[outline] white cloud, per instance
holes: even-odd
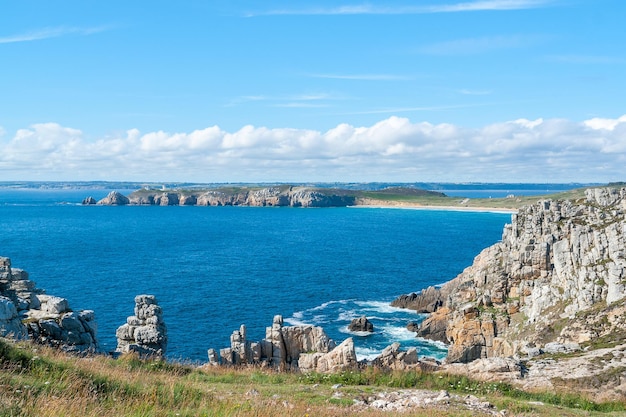
[[[493,93],[489,90],[476,90],[466,89],[462,89],[458,91],[458,92],[463,95],[469,95],[476,96],[489,95]]]
[[[612,131],[619,125],[626,123],[626,114],[617,119],[597,118],[593,118],[584,122],[585,125],[593,129],[598,130],[607,130]]]
[[[254,95],[242,96],[231,100],[224,107],[232,107],[241,105],[252,102],[265,102],[268,107],[297,108],[320,108],[329,107],[329,103],[322,103],[326,101],[344,100],[347,98],[323,92],[318,92],[316,93],[306,93],[295,95],[276,96],[260,95]]]
[[[59,37],[69,35],[81,35],[85,36],[105,31],[111,28],[108,26],[103,26],[83,28],[77,27],[65,27],[54,27],[41,29],[24,33],[0,37],[0,44],[23,42],[27,42]]]
[[[376,6],[369,4],[342,6],[327,8],[322,7],[301,9],[279,9],[262,12],[251,12],[245,15],[249,17],[275,15],[375,15],[410,14],[455,13],[461,12],[490,11],[518,10],[538,8],[547,6],[553,3],[554,0],[479,0],[444,4],[437,4],[417,6]]]
[[[623,180],[623,167],[626,160],[626,115],[615,119],[597,118],[579,122],[562,119],[521,119],[472,128],[449,124],[415,123],[406,118],[392,116],[370,126],[355,126],[344,123],[324,132],[302,129],[245,126],[232,133],[215,126],[188,132],[171,133],[160,131],[142,133],[135,129],[119,135],[89,140],[83,131],[51,123],[36,124],[0,138],[0,171],[2,177],[18,180],[76,180],[99,179],[115,180],[225,182],[236,181],[419,181],[601,182]]]
[[[337,79],[344,80],[371,81],[400,81],[409,80],[412,78],[404,76],[389,74],[310,74],[309,76],[313,78]]]
[[[459,39],[435,43],[418,48],[418,52],[425,54],[438,55],[471,55],[485,53],[497,50],[527,47],[532,45],[546,38],[533,35],[509,35],[507,36],[499,36]]]
[[[603,64],[607,65],[616,64],[622,64],[626,63],[625,59],[621,57],[615,56],[589,55],[551,55],[546,57],[546,60],[554,62],[564,63],[569,64]]]

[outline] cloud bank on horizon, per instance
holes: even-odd
[[[100,180],[225,182],[356,181],[431,181],[578,182],[607,182],[621,180],[626,164],[626,115],[616,119],[594,118],[580,122],[558,119],[517,120],[493,124],[478,128],[468,128],[450,124],[412,123],[409,119],[392,116],[366,128],[342,124],[326,131],[246,126],[237,131],[227,132],[217,126],[181,133],[127,131],[122,135],[89,141],[83,131],[53,123],[42,123],[18,130],[14,136],[1,138],[0,173],[4,179],[18,178],[36,180],[55,178],[59,180],[85,179]]]
[[[453,0],[368,2],[359,0],[332,0],[247,2],[232,0],[176,2],[158,1],[149,4],[119,0],[102,2],[30,0],[3,3],[0,24],[0,180],[107,180],[225,182],[384,181],[602,182],[626,180],[626,105],[625,1],[621,0]]]

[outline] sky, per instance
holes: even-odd
[[[0,181],[46,181],[325,182],[601,182],[626,181],[626,3],[622,0],[389,0],[382,2],[333,0],[248,1],[230,0],[182,1],[1,0],[0,5]]]

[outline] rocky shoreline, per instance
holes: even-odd
[[[311,326],[284,326],[281,315],[275,317],[263,340],[254,342],[248,340],[245,325],[232,333],[229,347],[208,352],[209,366],[266,366],[284,370],[335,372],[371,366],[391,370],[417,370],[458,374],[488,381],[504,381],[525,389],[576,389],[597,400],[625,400],[626,393],[626,187],[587,190],[585,197],[577,200],[544,200],[521,209],[504,228],[502,240],[478,254],[473,263],[458,276],[440,287],[427,288],[418,293],[400,296],[392,305],[430,314],[416,329],[416,335],[450,344],[447,359],[442,363],[419,357],[416,349],[402,350],[399,344],[388,346],[379,357],[367,364],[357,362],[352,338],[338,344],[329,339],[322,328]],[[25,271],[12,267],[9,258],[0,258],[0,331],[2,336],[32,340],[71,352],[98,353],[97,328],[93,311],[73,312],[65,299],[47,295],[32,282]],[[143,356],[162,356],[166,353],[167,335],[160,308],[152,295],[136,296],[134,314],[117,330],[118,352],[136,352]],[[107,204],[113,204],[121,198],[111,193]],[[367,317],[356,322],[367,332]]]
[[[263,188],[221,188],[206,190],[150,190],[144,189],[138,190],[126,196],[116,191],[112,191],[103,199],[97,200],[92,197],[87,197],[82,201],[82,205],[110,205],[114,206],[135,205],[180,206],[242,206],[265,207],[319,207],[380,206],[391,202],[384,200],[377,200],[365,197],[360,192],[353,190],[326,188],[314,188],[302,186],[291,186],[285,185]],[[388,195],[445,197],[443,193],[409,188],[398,188],[391,190],[384,190]],[[398,208],[405,205],[401,202],[397,202]]]
[[[626,188],[587,189],[585,199],[556,201],[547,200],[522,208],[505,227],[501,241],[482,251],[460,275],[438,288],[431,287],[420,292],[397,297],[393,305],[431,314],[419,326],[417,335],[450,344],[445,369],[474,376],[486,373],[488,377],[515,381],[524,387],[541,387],[577,386],[602,399],[626,398],[626,364],[623,360],[626,337]],[[603,360],[598,359],[597,349],[609,349],[600,354]]]

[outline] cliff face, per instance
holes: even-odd
[[[195,192],[167,192],[139,190],[126,197],[117,192],[112,192],[105,198],[97,202],[89,197],[84,200],[82,204],[117,205],[159,205],[163,206],[172,205],[225,206],[265,206],[308,207],[344,207],[355,203],[355,196],[343,193],[335,193],[331,190],[320,190],[304,187],[294,187],[285,186],[281,187],[272,187],[255,190],[242,189],[234,191],[214,190]]]
[[[10,258],[0,257],[0,336],[18,339],[30,339],[43,344],[59,347],[67,351],[83,352],[87,351],[94,352],[98,350],[97,333],[97,326],[93,310],[87,310],[76,312],[72,311],[66,299],[44,294],[43,290],[35,288],[36,284],[30,279],[27,272],[21,269],[11,267]]]
[[[626,323],[624,299],[626,295],[626,241],[624,234],[626,227],[626,188],[587,190],[586,198],[575,201],[544,201],[521,209],[504,229],[502,241],[482,251],[475,259],[473,264],[457,277],[443,286],[437,294],[426,297],[436,301],[445,298],[441,306],[435,305],[434,312],[422,324],[418,335],[448,341],[449,345],[448,362],[467,362],[480,358],[514,355],[543,347],[552,341],[571,346],[609,338],[623,339],[626,334]],[[423,297],[418,300],[420,305],[429,304]]]

